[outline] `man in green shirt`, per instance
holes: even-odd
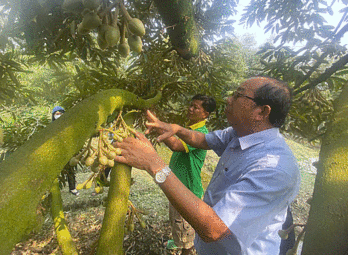
[[[174,137],[170,137],[163,141],[173,152],[170,162],[169,167],[182,183],[196,195],[197,197],[202,198],[204,193],[201,180],[201,171],[206,155],[206,150],[198,149],[190,146],[180,139]],[[189,224],[174,208],[170,203],[169,205],[169,214],[172,230],[173,240],[169,240],[167,244],[167,249],[176,248],[182,248],[182,255],[191,254],[194,249],[194,241],[195,231]],[[192,98],[191,103],[188,109],[188,121],[186,125],[190,129],[207,134],[208,130],[205,125],[207,117],[216,109],[216,101],[211,97],[201,94],[197,94]]]

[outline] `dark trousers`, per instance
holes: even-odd
[[[295,242],[295,234],[294,230],[290,232],[287,239],[285,240],[281,240],[280,251],[279,255],[285,255],[287,251],[293,247]],[[290,207],[288,207],[286,220],[283,225],[281,229],[285,230],[291,226],[292,224],[293,226],[293,219]]]
[[[76,187],[76,182],[75,173],[73,172],[69,172],[67,176],[68,186],[69,184],[69,190],[74,190]]]

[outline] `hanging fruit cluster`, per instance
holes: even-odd
[[[94,30],[97,30],[97,43],[102,50],[116,46],[119,42],[118,48],[119,52],[122,57],[127,57],[132,49],[133,52],[140,53],[142,50],[142,41],[141,37],[145,35],[145,28],[141,20],[136,18],[132,18],[122,3],[117,1],[113,4],[109,4],[108,6],[100,0],[64,0],[63,7],[66,11],[74,12],[83,9],[81,13],[83,17],[82,22],[77,25],[77,33],[84,36]],[[73,30],[75,30],[75,24],[73,21],[71,24]],[[119,9],[122,13],[122,15],[119,19]]]
[[[92,173],[87,180],[82,183],[77,185],[76,189],[90,189],[94,183],[96,193],[103,193],[103,186],[110,186],[105,175],[105,169],[113,167],[115,163],[114,159],[116,156],[121,154],[121,149],[115,147],[110,144],[114,141],[122,142],[124,138],[125,138],[136,133],[134,129],[128,126],[123,119],[120,112],[116,120],[112,123],[110,128],[104,128],[99,130],[99,135],[93,146],[92,142],[93,138],[90,138],[87,144],[76,156],[72,157],[68,164],[71,166],[75,166],[79,163],[91,168]]]
[[[129,199],[128,204],[127,219],[125,225],[125,234],[129,233],[134,231],[134,221],[136,217],[138,221],[139,222],[141,227],[144,228],[146,228],[146,224],[144,220],[142,219],[141,214],[147,214],[146,212],[136,208],[130,200]]]
[[[333,107],[332,102],[326,99],[318,88],[308,90],[299,97],[294,99],[292,108],[290,112],[291,120],[288,127],[291,131],[309,139],[310,140],[314,139],[318,137],[325,132],[325,124],[330,120],[330,116],[332,116],[333,111]]]

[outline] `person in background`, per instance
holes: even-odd
[[[121,155],[115,157],[115,161],[146,170],[154,179],[174,207],[196,231],[195,246],[198,254],[210,255],[214,254],[225,255],[252,255],[279,254],[281,240],[278,234],[286,218],[288,208],[299,191],[300,181],[300,174],[296,159],[278,129],[284,124],[291,105],[291,91],[286,83],[269,77],[253,77],[244,81],[228,100],[225,112],[230,127],[205,134],[182,127],[178,125],[161,122],[148,110],[147,133],[154,129],[160,134],[157,140],[162,141],[173,135],[177,136],[190,146],[206,150],[211,149],[219,155],[220,159],[202,200],[185,187],[157,153],[148,139],[142,133],[136,133],[136,138],[129,137],[120,142],[116,142],[112,145],[121,149]]]
[[[69,188],[69,192],[74,195],[78,197],[79,193],[76,188],[76,182],[75,173],[77,169],[77,166],[71,167],[68,162],[64,167],[64,169],[67,173],[67,179]],[[54,121],[56,120],[64,114],[65,110],[60,106],[55,106],[52,111],[52,121]]]
[[[180,181],[200,199],[203,197],[203,189],[201,179],[201,171],[206,155],[207,150],[198,149],[186,144],[184,141],[175,137],[169,137],[163,141],[173,152],[169,166]],[[192,254],[194,250],[194,244],[195,232],[191,225],[179,214],[173,206],[169,202],[169,216],[172,232],[173,239],[169,240],[165,243],[167,249],[181,249],[183,255]],[[209,132],[205,125],[208,117],[216,108],[216,101],[211,97],[206,95],[198,94],[191,99],[191,102],[188,108],[187,117],[188,121],[186,125],[190,130],[194,130],[206,134]]]

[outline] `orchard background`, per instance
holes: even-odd
[[[0,225],[4,228],[0,236],[1,254],[9,254],[15,245],[29,235],[36,223],[37,208],[43,195],[50,190],[54,180],[66,164],[99,129],[111,123],[121,109],[124,114],[134,109],[149,107],[164,121],[183,124],[186,103],[195,93],[205,93],[214,97],[219,106],[208,123],[211,130],[227,126],[224,116],[225,99],[246,77],[262,74],[285,80],[293,88],[294,102],[290,115],[282,131],[289,139],[320,148],[317,171],[302,254],[345,254],[348,249],[346,240],[348,225],[347,98],[348,94],[347,77],[348,54],[345,42],[341,40],[348,30],[348,4],[346,0],[334,1],[301,0],[281,1],[269,0],[251,1],[240,20],[234,21],[235,8],[239,3],[233,0],[192,1],[186,0],[175,1],[143,0],[137,1],[16,0],[1,2],[0,30],[0,108],[2,161],[0,165]],[[274,38],[257,49],[253,36],[233,37],[233,22],[243,22],[247,25],[267,21],[265,29],[273,32]],[[332,12],[332,6],[337,3],[343,4],[340,22],[335,26],[329,26],[321,15]],[[62,121],[51,123],[50,112],[54,105],[62,105],[67,111]],[[138,112],[134,117],[134,126],[142,131],[144,120],[142,114]],[[134,18],[141,20],[144,26],[145,35],[140,24],[130,25]],[[112,212],[124,220],[126,211]],[[301,42],[302,48],[292,48],[292,43]],[[134,245],[124,242],[125,251]],[[116,186],[121,183],[114,175]],[[118,248],[123,245],[121,240],[118,244]]]

